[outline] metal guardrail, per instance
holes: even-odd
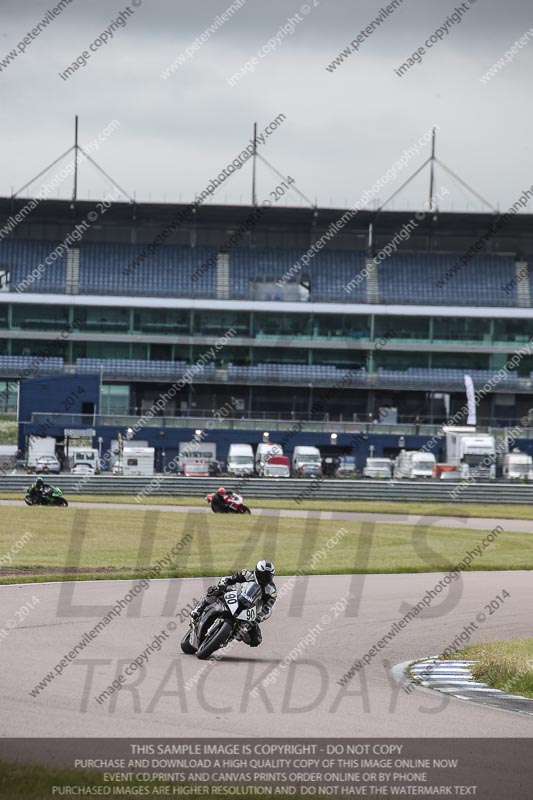
[[[533,484],[523,484],[495,481],[484,483],[462,484],[458,482],[430,480],[420,481],[341,480],[285,479],[224,479],[225,488],[241,492],[248,499],[276,499],[287,500],[291,507],[302,507],[297,499],[320,499],[365,501],[465,503],[494,504],[531,504],[533,500]],[[61,488],[72,500],[76,494],[135,496],[144,491],[146,497],[197,497],[200,501],[207,493],[217,490],[221,478],[192,478],[157,476],[153,478],[132,478],[117,476],[99,476],[83,477],[56,475],[44,479]],[[34,478],[30,476],[17,476],[6,476],[1,480],[0,493],[15,492],[23,495]],[[454,501],[452,493],[457,486],[462,486]]]

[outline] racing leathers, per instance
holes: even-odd
[[[191,616],[194,621],[198,620],[207,607],[225,593],[228,587],[240,583],[252,581],[257,582],[253,570],[242,570],[231,575],[221,578],[217,584],[209,587],[206,594],[192,611]],[[266,585],[262,586],[262,605],[258,608],[256,620],[251,624],[246,642],[252,647],[257,647],[263,642],[259,624],[270,617],[277,597],[277,590],[273,581],[269,581]]]

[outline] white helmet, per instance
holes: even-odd
[[[266,586],[272,579],[275,573],[275,568],[272,562],[264,559],[257,563],[254,570],[254,574],[257,582],[262,586]]]

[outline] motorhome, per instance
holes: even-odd
[[[252,446],[249,444],[230,444],[227,460],[227,472],[232,475],[240,477],[243,476],[253,475],[254,469],[254,458]]]
[[[140,447],[130,448],[124,447],[122,457],[113,468],[113,471],[124,476],[152,476],[154,473],[154,463],[155,449],[151,447]]]
[[[401,479],[434,478],[434,468],[436,464],[436,459],[434,454],[420,451],[407,451],[403,450],[398,456],[394,464],[394,479]]]
[[[319,449],[313,446],[295,446],[292,457],[292,468],[294,477],[299,477],[304,476],[309,477],[313,474],[316,475],[321,475],[321,455]]]
[[[506,454],[504,458],[502,475],[506,480],[533,480],[533,460],[532,456],[521,452],[512,452]]]

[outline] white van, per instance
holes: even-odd
[[[299,477],[305,474],[309,476],[311,472],[321,475],[321,455],[319,449],[313,446],[296,446],[293,451],[292,462],[293,476]]]
[[[281,445],[261,442],[257,446],[255,457],[255,468],[257,475],[262,476],[265,463],[272,456],[283,455],[283,449]]]
[[[394,479],[401,479],[434,478],[434,467],[436,467],[436,459],[434,454],[425,452],[415,451],[408,451],[402,450],[396,460],[394,466]]]
[[[231,444],[229,448],[227,462],[227,472],[232,475],[240,477],[243,476],[252,475],[254,471],[254,456],[251,444]]]

